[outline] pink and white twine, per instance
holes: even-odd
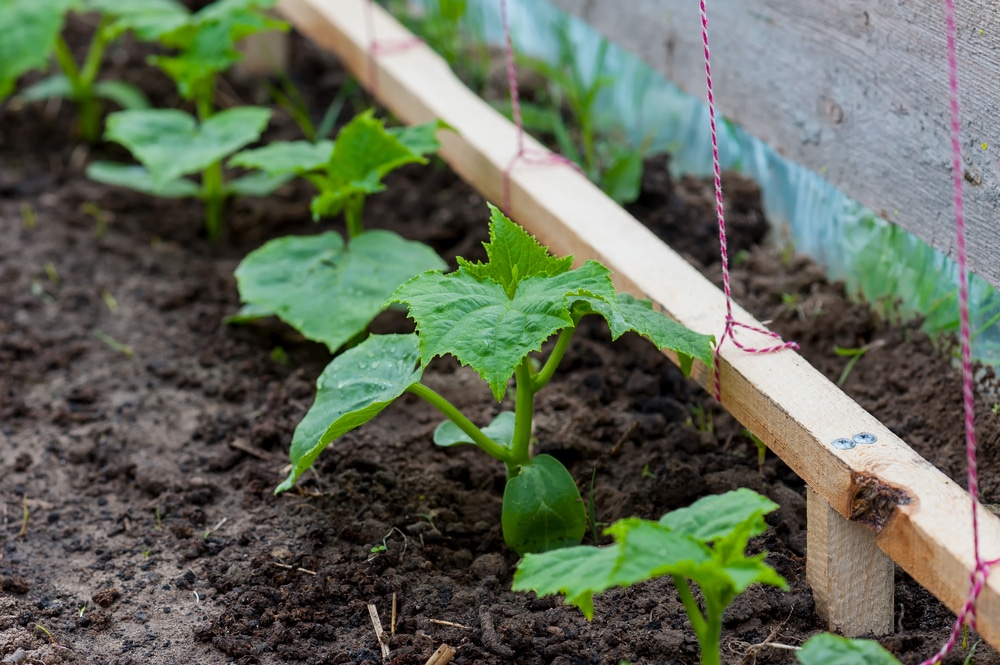
[[[971,496],[971,504],[975,566],[970,576],[970,590],[947,641],[937,653],[921,665],[936,665],[954,648],[966,623],[974,630],[976,626],[976,603],[992,567],[998,563],[1000,559],[984,560],[980,550],[978,503],[979,494],[974,413],[974,380],[971,353],[971,332],[969,308],[969,279],[966,250],[962,160],[961,155],[956,25],[954,0],[944,0],[946,24],[949,79],[950,129],[957,257],[959,268],[959,294],[961,355],[968,483],[968,490]]]
[[[792,342],[782,342],[777,333],[737,321],[733,315],[733,302],[730,281],[728,252],[724,210],[721,169],[720,165],[714,95],[711,70],[707,12],[705,0],[700,0],[700,13],[705,66],[707,97],[710,121],[717,219],[718,223],[724,294],[726,306],[725,327],[721,338],[716,346],[713,357],[714,373],[714,396],[717,401],[721,401],[720,356],[721,349],[727,338],[731,339],[733,344],[742,351],[755,354],[770,353],[786,349],[799,349],[798,343]],[[757,347],[744,345],[735,337],[736,328],[743,328],[780,341],[771,346]]]

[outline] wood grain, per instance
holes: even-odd
[[[944,4],[936,0],[713,0],[708,3],[713,77],[717,104],[722,113],[786,157],[817,172],[842,191],[954,258],[954,231],[951,176]],[[995,75],[1000,69],[1000,3],[961,2],[956,4],[970,268],[995,286],[1000,286],[1000,236],[995,232],[1000,194],[1000,94]],[[705,99],[704,66],[697,1],[683,0],[632,0],[623,3],[592,0],[553,0],[554,4],[578,16],[639,57],[690,95]]]
[[[728,344],[723,347],[721,373],[724,406],[777,454],[840,514],[876,526],[878,546],[954,611],[963,603],[974,563],[968,494],[931,465],[794,352],[748,355]],[[559,254],[574,254],[578,262],[594,257],[612,269],[618,288],[651,299],[668,314],[696,331],[719,335],[723,328],[725,306],[723,294],[685,261],[581,175],[566,167],[519,165],[514,169],[511,184],[511,215]],[[492,201],[502,200],[502,172],[516,152],[516,131],[512,124],[464,87],[436,54],[422,44],[377,58],[377,97],[395,114],[410,124],[442,118],[458,133],[442,133],[442,155],[457,172]],[[364,18],[365,0],[282,0],[278,10],[293,24],[319,44],[334,50],[362,83],[369,85],[369,38]],[[987,642],[1000,647],[1000,577],[993,576],[982,591],[978,628]],[[987,513],[982,522],[981,540],[986,556],[1000,556],[1000,520]],[[378,38],[402,44],[410,35],[380,9],[374,15]],[[863,432],[874,434],[878,442],[848,450],[834,449],[831,441]],[[692,376],[706,387],[711,383],[711,370],[697,362]],[[741,307],[733,310],[739,321],[760,326]],[[529,137],[527,146],[540,149]]]
[[[812,588],[817,610],[828,622],[829,629],[849,637],[879,636],[894,632],[894,565],[891,559],[876,546],[871,530],[858,522],[850,521],[832,509],[828,502],[812,490],[807,488],[807,581]]]

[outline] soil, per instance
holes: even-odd
[[[324,230],[308,221],[309,189],[292,184],[270,199],[238,201],[230,210],[226,238],[214,246],[202,237],[198,203],[159,200],[89,182],[81,171],[89,158],[124,158],[115,147],[81,148],[73,139],[69,105],[15,109],[0,111],[0,657],[3,663],[382,663],[368,608],[375,607],[388,634],[389,664],[421,664],[444,642],[457,649],[455,664],[697,663],[697,644],[671,582],[660,580],[600,595],[593,622],[558,600],[509,591],[517,556],[503,544],[499,521],[504,468],[473,448],[438,449],[429,438],[440,417],[417,398],[401,399],[373,422],[345,436],[327,451],[294,491],[275,498],[293,428],[312,402],[314,381],[330,356],[277,322],[238,328],[221,323],[240,306],[232,273],[242,256],[271,237]],[[652,519],[705,495],[748,486],[780,503],[767,532],[750,544],[789,581],[790,591],[753,587],[726,612],[723,653],[725,663],[792,663],[793,653],[770,644],[796,645],[824,628],[804,579],[806,537],[804,483],[772,455],[759,472],[755,448],[735,421],[643,340],[628,336],[612,345],[605,326],[586,323],[566,356],[561,373],[539,397],[536,449],[562,459],[583,488],[593,482],[597,520],[606,523],[632,514]],[[832,348],[872,345],[846,378],[845,389],[932,462],[961,482],[964,472],[959,376],[917,325],[891,326],[853,302],[810,261],[764,244],[767,228],[755,186],[732,176],[726,182],[735,296],[835,380],[847,363]],[[479,259],[487,220],[485,201],[441,165],[400,171],[366,209],[368,224],[430,243],[452,263],[456,255]],[[711,183],[701,179],[669,180],[662,159],[650,163],[642,196],[631,210],[711,276],[719,273]],[[896,632],[880,641],[907,663],[919,663],[943,643],[954,616],[901,571],[897,576]],[[430,366],[425,379],[480,423],[500,410],[474,374],[445,359]],[[292,72],[319,115],[345,79],[333,59],[296,37]],[[151,75],[140,48],[112,52],[111,74],[141,83],[158,104],[176,104],[169,82]],[[984,499],[1000,503],[996,420],[984,398],[979,414]],[[270,138],[298,138],[292,122],[276,112]],[[375,322],[378,332],[406,330],[409,322],[391,313]],[[260,91],[225,86],[223,99],[259,101]],[[1000,664],[997,653],[981,644],[975,663]],[[945,661],[962,663],[967,650]]]

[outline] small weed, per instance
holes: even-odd
[[[113,313],[117,311],[118,305],[116,298],[114,296],[109,290],[105,289],[102,293],[102,299],[107,307],[109,311]]]
[[[714,417],[710,408],[706,408],[700,404],[688,406],[693,416],[684,421],[687,425],[693,427],[699,431],[714,434]]]
[[[80,207],[81,212],[91,216],[95,221],[93,236],[98,239],[103,238],[107,233],[109,225],[113,218],[113,214],[102,209],[92,202],[85,202]]]
[[[849,359],[837,381],[837,386],[843,386],[854,367],[864,354],[873,349],[878,348],[884,345],[884,340],[876,340],[860,347],[852,348],[834,347],[834,353],[839,356],[848,357]]]
[[[51,632],[41,624],[35,624],[35,629],[45,635],[49,639],[52,644],[59,644],[55,638]]]
[[[37,213],[32,205],[26,202],[25,202],[20,205],[20,210],[22,218],[23,228],[30,231],[37,227],[38,221]]]
[[[121,353],[131,360],[134,356],[134,351],[129,345],[122,343],[100,330],[95,330],[93,334],[98,339],[104,343],[110,348]]]
[[[756,446],[758,457],[758,469],[762,480],[764,476],[764,466],[767,449],[767,447],[762,440],[747,429],[743,429],[743,434],[749,438]]]
[[[85,604],[81,606],[78,612],[78,616],[82,618],[85,614],[87,610],[87,605]]]
[[[50,282],[55,285],[58,285],[60,280],[58,271],[56,267],[53,262],[47,261],[44,267],[47,276]]]
[[[648,464],[645,464],[641,472],[641,478],[650,478],[654,480],[657,478],[657,475],[650,471]]]

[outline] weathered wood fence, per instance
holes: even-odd
[[[942,1],[934,0],[708,0],[716,101],[722,113],[789,159],[819,173],[845,193],[950,256],[954,256],[954,231],[951,186],[945,28]],[[1000,287],[1000,39],[1000,2],[958,2],[957,25],[970,268],[996,287]],[[691,0],[551,0],[642,59],[689,94],[704,99],[705,85],[698,3]]]

